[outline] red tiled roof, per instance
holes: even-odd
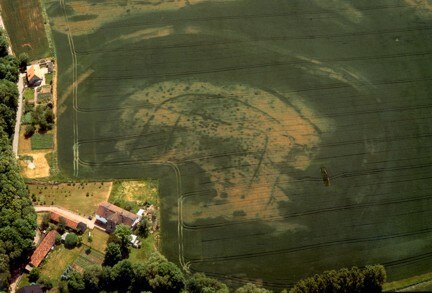
[[[97,215],[115,223],[116,225],[121,224],[132,226],[132,225],[137,218],[138,220],[138,215],[134,214],[119,207],[114,205],[107,202],[102,202],[99,206],[96,212]]]
[[[58,214],[54,212],[50,212],[50,218],[51,220],[56,222],[59,223],[61,217],[65,220],[65,224],[66,226],[75,230],[77,229],[79,223],[69,219],[62,215]]]
[[[27,76],[28,80],[31,80],[35,75],[35,71],[33,66],[32,66],[28,68],[27,71]]]
[[[55,243],[55,239],[58,234],[57,231],[53,230],[48,233],[40,244],[34,252],[32,256],[31,257],[30,264],[35,267],[38,267],[39,265],[46,256],[51,248]]]

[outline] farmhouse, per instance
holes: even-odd
[[[78,232],[82,233],[87,229],[87,225],[85,223],[81,222],[77,222],[70,219],[64,216],[54,212],[50,212],[50,220],[54,222],[59,223],[61,218],[65,219],[64,220],[65,226]]]
[[[48,233],[34,252],[32,256],[31,257],[30,262],[29,264],[33,267],[38,267],[42,261],[46,256],[55,243],[55,239],[58,234],[57,231],[53,230]]]
[[[107,202],[102,202],[99,206],[96,212],[96,224],[105,229],[109,233],[113,232],[118,224],[123,224],[131,227],[135,225],[139,220],[139,216]]]
[[[39,65],[37,64],[26,67],[28,68],[27,69],[27,81],[29,86],[32,87],[39,86],[42,82],[44,74],[43,73]]]

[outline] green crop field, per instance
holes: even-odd
[[[32,150],[50,149],[53,148],[53,135],[51,134],[41,134],[35,133],[31,138],[31,144]]]
[[[44,0],[57,50],[59,76],[58,101],[58,152],[60,168],[66,175],[84,178],[153,178],[158,180],[161,205],[161,244],[163,253],[189,271],[201,271],[224,280],[233,287],[252,281],[274,289],[289,287],[299,279],[324,270],[356,265],[384,264],[392,281],[431,271],[432,247],[432,196],[430,190],[432,178],[432,105],[430,97],[432,93],[432,6],[425,1],[401,0],[334,1],[226,0],[144,1]],[[323,183],[320,167],[327,169],[331,186]]]
[[[46,57],[50,55],[50,50],[48,41],[45,30],[44,21],[40,4],[40,0],[0,0],[1,10],[3,19],[12,44],[12,49],[17,56],[21,53],[28,53],[31,59],[38,59]]]

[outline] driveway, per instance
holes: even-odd
[[[19,95],[18,100],[18,107],[17,111],[16,122],[14,132],[13,142],[12,146],[13,148],[13,152],[18,159],[18,151],[19,135],[22,117],[23,98],[24,84],[25,73],[21,73],[19,76],[18,83],[17,83]]]
[[[90,220],[75,213],[69,210],[56,206],[35,206],[35,209],[37,213],[46,212],[54,212],[64,217],[77,222],[82,222],[86,224],[89,229],[94,229],[95,225],[95,218],[92,219],[94,220]]]

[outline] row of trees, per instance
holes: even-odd
[[[18,103],[18,90],[16,84],[10,81],[2,79],[4,80],[0,80],[0,126],[5,133],[6,131],[7,137],[12,137],[14,130],[17,109]]]
[[[197,273],[189,277],[183,274],[181,270],[173,263],[168,261],[158,253],[153,253],[145,263],[141,264],[133,264],[128,260],[122,260],[113,266],[100,266],[94,265],[86,268],[83,273],[74,271],[70,273],[67,281],[60,284],[60,291],[73,293],[90,292],[171,292],[181,292],[200,293],[207,292],[228,293],[230,291],[227,285],[202,273]],[[249,283],[235,290],[235,293],[269,293],[272,292],[253,284]]]
[[[217,280],[209,278],[202,274],[196,274],[191,278],[187,279],[177,265],[169,261],[161,255],[157,253],[153,254],[145,263],[133,264],[128,260],[130,249],[129,243],[131,239],[131,231],[129,227],[124,225],[118,225],[114,233],[110,235],[104,261],[102,266],[93,266],[86,269],[83,273],[73,272],[68,276],[68,280],[62,284],[61,289],[64,292],[98,292],[103,291],[136,292],[148,291],[157,292],[180,292],[186,288],[191,292],[228,292],[227,286]]]
[[[291,293],[337,292],[382,292],[382,286],[386,279],[386,275],[385,268],[379,264],[374,266],[367,266],[364,268],[353,267],[350,269],[345,268],[337,271],[336,270],[326,271],[324,273],[308,278],[301,280],[291,289]]]
[[[0,291],[8,291],[9,282],[12,270],[24,262],[33,249],[33,239],[35,234],[36,222],[36,214],[31,202],[26,185],[19,173],[19,168],[11,150],[11,145],[10,137],[13,135],[18,101],[18,91],[15,83],[18,78],[18,63],[15,57],[7,56],[8,43],[3,31],[0,31]]]
[[[61,288],[63,292],[98,292],[102,291],[135,292],[149,291],[154,292],[229,292],[228,287],[223,283],[215,279],[207,277],[203,274],[195,274],[189,277],[183,273],[174,263],[168,261],[159,254],[153,254],[145,264],[133,264],[127,259],[129,255],[129,245],[131,234],[130,228],[124,225],[118,225],[109,239],[104,261],[102,266],[93,266],[87,269],[82,273],[72,272],[67,281],[62,284]],[[380,292],[386,277],[385,267],[377,265],[360,268],[354,267],[350,269],[345,268],[337,271],[328,271],[300,281],[289,291],[293,293],[326,292]],[[237,289],[235,293],[266,293],[271,292],[250,283]]]

